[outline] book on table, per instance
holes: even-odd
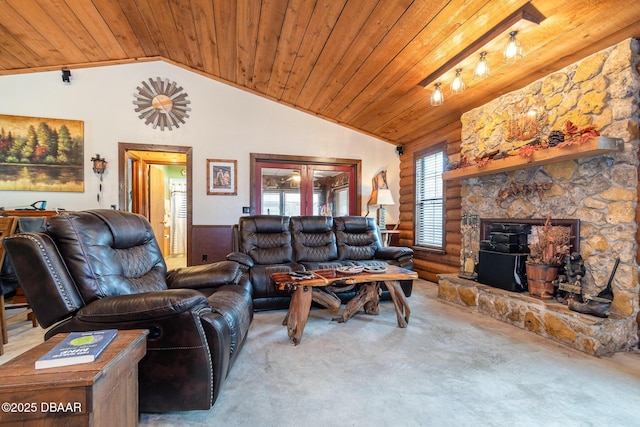
[[[72,332],[53,348],[35,362],[35,368],[39,369],[57,367],[94,362],[102,352],[117,335],[117,329],[110,329],[108,330],[102,330],[82,332]]]

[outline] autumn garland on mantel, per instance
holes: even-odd
[[[537,138],[518,149],[515,149],[510,152],[505,152],[493,151],[473,160],[469,160],[466,155],[459,161],[450,163],[447,170],[453,170],[475,165],[479,167],[485,166],[492,161],[511,156],[518,155],[522,157],[528,157],[532,156],[534,152],[556,146],[559,148],[565,148],[574,145],[584,144],[592,138],[600,135],[593,125],[580,130],[570,121],[566,121],[564,131],[552,131],[547,139],[543,139]]]
[[[593,125],[580,130],[570,121],[565,122],[565,128],[564,132],[557,131],[553,131],[546,142],[539,140],[535,140],[519,149],[518,154],[523,157],[529,157],[537,150],[556,146],[559,148],[565,148],[574,145],[578,145],[586,143],[590,139],[599,136],[600,134]]]

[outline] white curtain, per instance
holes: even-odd
[[[170,240],[171,248],[171,256],[185,255],[186,251],[186,216],[187,212],[186,197],[186,180],[174,179],[170,179],[171,203],[171,236]]]

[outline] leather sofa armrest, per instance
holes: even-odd
[[[187,289],[148,292],[144,293],[121,295],[99,299],[92,302],[77,312],[77,319],[89,323],[113,323],[137,321],[137,320],[146,321],[150,319],[161,318],[174,315],[194,309],[209,307],[207,298],[198,291]]]
[[[375,255],[375,259],[392,260],[396,260],[405,259],[408,257],[412,257],[414,252],[411,248],[405,247],[381,247],[376,250]]]
[[[231,261],[221,261],[216,263],[178,268],[171,270],[167,273],[166,280],[167,286],[171,289],[195,289],[216,287],[221,285],[237,283],[241,273],[240,267],[238,263]]]
[[[249,255],[239,252],[232,252],[226,256],[226,260],[231,261],[233,261],[239,263],[248,268],[252,268],[255,264],[253,260]]]

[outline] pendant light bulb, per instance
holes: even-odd
[[[462,69],[458,68],[457,70],[456,68],[456,73],[454,78],[451,84],[450,91],[453,94],[458,94],[462,93],[466,89],[466,85],[462,79],[461,74]]]
[[[481,80],[489,76],[490,70],[488,62],[486,58],[486,52],[481,52],[480,57],[476,65],[474,72],[474,77],[473,75],[474,80]]]
[[[506,63],[514,63],[522,58],[522,47],[519,41],[516,37],[518,31],[513,31],[509,33],[509,39],[505,48],[503,52],[503,61]]]
[[[430,104],[433,106],[437,106],[442,105],[444,100],[444,96],[442,91],[440,87],[441,87],[441,83],[437,82],[435,85],[434,91],[432,92],[430,100]]]

